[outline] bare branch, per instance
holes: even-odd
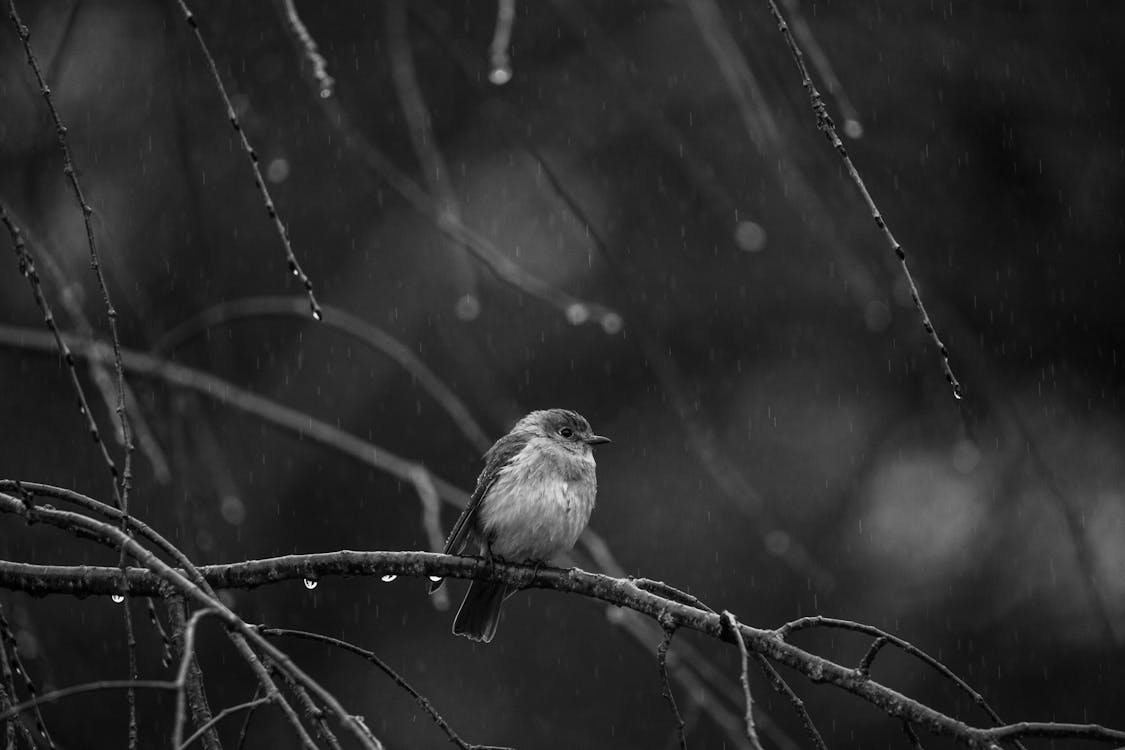
[[[769,680],[774,690],[786,698],[797,712],[802,722],[803,727],[818,750],[827,750],[827,747],[819,731],[816,727],[802,700],[792,689],[779,673],[761,653],[755,653],[754,657]]]
[[[792,632],[812,627],[823,627],[848,630],[874,636],[878,639],[883,639],[925,663],[951,681],[971,698],[998,726],[1005,723],[983,697],[942,663],[903,639],[884,632],[876,627],[841,619],[818,616],[809,616],[783,624],[774,632],[784,641]],[[873,643],[872,647],[855,673],[862,678],[867,678],[864,662],[868,667],[878,651]]]
[[[669,704],[672,713],[681,750],[687,750],[687,745],[684,720],[679,710],[669,682],[667,666],[667,656],[671,641],[676,631],[675,627],[667,623],[662,623],[664,627],[664,636],[657,648],[657,663],[661,681],[661,694]]]
[[[910,289],[912,300],[920,316],[925,331],[938,350],[944,375],[956,399],[963,398],[963,389],[951,367],[949,353],[932,322],[920,295],[919,289],[906,261],[906,253],[892,233],[858,172],[837,132],[835,125],[819,92],[813,82],[803,59],[803,55],[775,0],[768,0],[769,8],[794,59],[815,115],[817,127],[825,136],[840,156],[850,177],[860,193],[874,221],[898,260]]]
[[[902,727],[910,742],[913,750],[924,750],[924,749],[917,734],[909,722],[903,722]]]
[[[67,138],[67,128],[63,123],[53,100],[51,92],[30,44],[30,30],[23,24],[16,7],[15,0],[9,0],[9,16],[22,43],[27,61],[33,72],[55,127],[57,140],[64,159],[64,173],[82,213],[91,267],[95,276],[109,323],[110,335],[113,347],[117,397],[116,409],[125,447],[124,469],[119,479],[121,483],[119,501],[122,511],[128,512],[128,498],[131,481],[131,459],[133,447],[124,397],[124,371],[117,325],[117,313],[112,303],[103,272],[91,219],[94,210],[88,203],[78,178],[78,171],[72,156]],[[111,473],[116,476],[116,466],[111,463]]]
[[[217,724],[226,717],[245,710],[252,710],[271,701],[268,697],[258,697],[246,702],[232,706],[223,709],[206,723],[201,726],[178,746],[175,750],[184,750],[196,740],[214,732]]]
[[[292,637],[326,644],[360,656],[373,664],[387,675],[400,687],[413,697],[420,707],[429,714],[436,724],[447,736],[454,743],[464,750],[507,750],[509,749],[466,743],[433,707],[429,700],[410,685],[404,678],[373,652],[369,651],[347,641],[315,633],[298,630],[268,627],[258,627],[259,632],[268,637]]]
[[[5,680],[9,687],[12,705],[16,702],[16,691],[11,676],[13,672],[22,678],[28,694],[34,699],[39,695],[35,682],[25,668],[19,655],[18,645],[9,623],[0,606],[0,655],[3,666]],[[56,747],[54,740],[47,728],[38,705],[35,705],[35,715],[36,731],[47,741],[48,747],[52,749]]]
[[[249,141],[234,109],[214,59],[203,37],[195,16],[184,0],[176,0],[198,43],[216,88],[222,100],[228,120],[238,136],[240,144],[247,157],[254,176],[255,185],[263,201],[269,217],[282,244],[289,270],[303,286],[313,318],[318,321],[322,319],[322,312],[313,290],[312,282],[301,266],[292,248],[286,227],[281,220],[274,203],[259,169],[259,158]]]
[[[890,640],[887,636],[880,636],[873,641],[869,649],[861,660],[857,667],[857,671],[864,675],[869,674],[872,663],[880,651]]]
[[[750,687],[748,673],[748,654],[744,639],[738,628],[738,624],[733,614],[725,609],[721,615],[721,620],[736,640],[741,659],[740,672],[740,681],[743,689],[745,705],[745,713],[744,717],[746,736],[755,750],[763,750],[757,734],[753,716],[753,700]]]
[[[311,691],[324,703],[339,722],[353,734],[363,747],[378,750],[381,746],[371,735],[360,719],[346,712],[336,698],[296,665],[290,658],[265,639],[214,596],[209,586],[199,586],[188,580],[183,572],[172,568],[115,526],[90,519],[79,514],[38,505],[4,494],[0,494],[0,512],[18,514],[30,523],[42,522],[75,533],[80,533],[114,548],[123,547],[148,569],[163,587],[169,586],[200,606],[214,608],[231,633],[234,644],[263,683],[269,695],[277,694],[276,687],[248,642],[252,642],[257,650],[283,668],[287,674]],[[275,698],[297,731],[302,734],[303,729],[288,703]],[[14,483],[0,482],[6,486]]]
[[[284,580],[307,578],[322,580],[335,575],[370,575],[435,576],[497,581],[519,588],[535,587],[575,593],[634,610],[657,620],[665,628],[687,628],[734,644],[734,636],[723,627],[719,616],[638,589],[632,582],[573,569],[540,568],[422,552],[342,552],[297,555],[198,569],[214,587],[251,587]],[[740,623],[736,626],[748,649],[795,669],[814,682],[830,684],[865,700],[890,716],[922,726],[932,733],[956,738],[966,745],[999,739],[1015,739],[1022,736],[1075,737],[1125,742],[1125,732],[1094,725],[1030,723],[987,729],[972,726],[903,695],[853,670],[785,643],[776,631],[756,629]],[[24,502],[0,490],[0,512],[70,529],[77,527],[114,544],[127,544],[149,570],[129,569],[126,577],[131,595],[148,595],[167,583],[201,605],[219,609],[221,619],[286,669],[325,704],[358,737],[367,738],[356,725],[357,719],[346,714],[333,697],[239,617],[112,526],[91,522],[82,516]],[[113,568],[30,566],[0,561],[0,586],[42,594],[56,591],[91,594],[115,592],[114,584],[120,582],[120,571]],[[12,482],[0,482],[1,490]]]

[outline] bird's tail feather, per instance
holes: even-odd
[[[478,641],[491,642],[495,634],[501,614],[501,608],[508,590],[507,584],[473,580],[459,609],[453,625],[453,633]]]

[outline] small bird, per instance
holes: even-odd
[[[470,500],[452,530],[443,550],[447,554],[461,554],[472,537],[490,562],[494,557],[515,562],[546,562],[555,555],[572,548],[588,522],[595,504],[596,488],[595,462],[591,446],[612,442],[607,438],[594,434],[587,420],[573,410],[549,409],[530,412],[484,454],[485,464]],[[511,593],[504,583],[473,580],[456,615],[452,632],[476,641],[491,642],[496,632],[503,601]],[[436,591],[444,581],[432,583],[430,593]]]

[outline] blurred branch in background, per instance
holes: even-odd
[[[341,309],[325,305],[323,309],[325,326],[340,331],[393,360],[414,378],[444,410],[475,450],[483,454],[492,443],[461,399],[418,357],[406,346],[381,329]],[[197,313],[164,334],[153,346],[153,354],[166,357],[191,340],[213,328],[236,321],[267,317],[300,317],[300,300],[292,297],[256,297],[220,303]]]
[[[419,83],[414,62],[406,9],[403,0],[385,0],[386,41],[392,80],[404,117],[416,159],[437,213],[437,224],[464,225],[462,211],[445,160],[437,146],[437,139],[432,126],[432,119]],[[480,312],[480,304],[473,267],[469,263],[469,257],[463,241],[454,241],[449,244],[453,277],[458,287],[455,308],[458,318],[469,321],[477,318]]]
[[[607,306],[578,298],[554,287],[524,270],[484,235],[463,223],[456,214],[402,170],[369,138],[353,124],[348,112],[340,103],[337,96],[325,97],[318,95],[317,99],[328,121],[341,135],[345,143],[379,179],[385,182],[420,213],[430,219],[438,230],[467,249],[502,281],[517,289],[551,305],[571,319],[580,316],[578,322],[589,321],[602,326],[606,333],[618,333],[622,326],[621,316]],[[320,86],[313,72],[302,66],[314,86]],[[432,149],[427,149],[428,158],[432,160]]]

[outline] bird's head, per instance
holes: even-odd
[[[579,453],[587,453],[591,446],[612,442],[608,438],[594,434],[587,420],[576,412],[565,409],[549,409],[538,411],[533,411],[521,420],[517,427],[530,432],[533,436],[549,440],[563,449]]]

